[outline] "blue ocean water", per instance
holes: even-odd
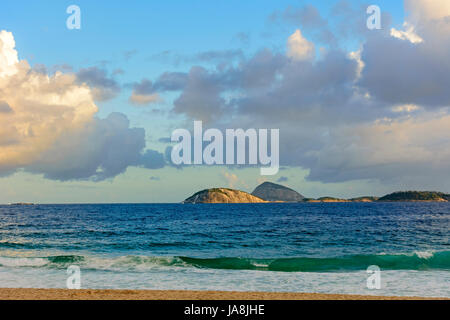
[[[334,203],[262,204],[130,204],[0,206],[0,287],[31,287],[62,288],[66,286],[67,266],[74,265],[81,267],[82,288],[178,289],[214,290],[319,292],[387,295],[450,296],[450,203]],[[381,268],[381,290],[367,289],[366,281],[370,275],[365,271],[372,264]]]

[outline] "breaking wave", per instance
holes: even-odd
[[[410,254],[387,254],[365,255],[353,255],[340,257],[322,258],[301,257],[287,258],[261,259],[234,257],[212,258],[198,258],[181,256],[169,257],[137,256],[122,256],[113,258],[77,255],[68,255],[41,257],[0,257],[0,266],[11,268],[27,267],[32,268],[66,268],[70,265],[75,264],[85,269],[120,271],[148,271],[155,268],[169,267],[238,270],[251,270],[293,272],[336,272],[365,270],[370,265],[377,265],[383,270],[431,270],[435,269],[450,270],[450,251],[441,251],[439,252],[418,252]]]

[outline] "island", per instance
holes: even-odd
[[[190,203],[194,204],[199,203],[274,203],[278,202],[285,203],[338,203],[361,202],[446,202],[450,201],[450,195],[442,192],[430,191],[399,191],[391,193],[381,197],[371,196],[364,196],[348,199],[326,196],[315,199],[311,198],[306,198],[296,191],[288,187],[278,184],[270,182],[264,182],[256,187],[251,194],[243,191],[227,188],[213,188],[202,190],[187,198],[181,203]]]
[[[262,203],[267,201],[243,191],[226,188],[212,188],[200,191],[183,201],[183,203],[189,203],[193,204],[202,203]]]
[[[278,201],[283,202],[300,202],[304,200],[304,196],[292,189],[282,185],[277,184],[270,182],[264,182],[255,188],[255,189],[251,194],[267,201],[278,202]]]
[[[378,199],[378,201],[390,201],[388,202],[397,201],[422,201],[420,202],[432,201],[445,202],[450,201],[450,194],[446,194],[441,192],[427,191],[398,191],[400,192],[395,192],[384,196]]]

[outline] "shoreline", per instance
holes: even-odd
[[[230,291],[202,291],[180,290],[131,290],[109,289],[81,289],[77,290],[61,289],[42,289],[20,288],[0,288],[0,300],[437,300],[450,300],[450,298],[417,297],[356,295],[342,294],[305,293],[283,292],[252,292]]]

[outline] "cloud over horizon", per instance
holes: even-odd
[[[313,28],[326,20],[312,5],[298,9],[291,7],[276,14],[273,19],[286,19],[297,26],[287,41],[285,53],[266,48],[241,59],[238,63],[209,67],[194,64],[188,72],[177,74],[184,81],[177,87],[179,94],[175,99],[172,111],[191,120],[203,120],[209,127],[230,128],[280,128],[280,164],[309,169],[308,180],[326,182],[341,182],[363,179],[375,179],[387,183],[394,181],[406,181],[412,185],[429,184],[450,190],[448,182],[450,169],[450,59],[450,11],[446,0],[435,1],[432,5],[423,0],[405,0],[408,13],[403,30],[390,31],[388,18],[383,31],[356,30],[355,37],[364,37],[359,52],[349,52],[337,46],[335,40],[350,30],[337,29],[335,34],[327,23],[316,28],[323,46],[319,55],[314,58],[314,42],[305,35],[300,27]],[[332,10],[343,18],[355,10],[341,2]],[[159,88],[158,93],[163,94],[165,88]]]
[[[125,171],[128,166],[142,166],[148,168],[158,168],[164,165],[161,154],[145,151],[145,129],[131,128],[127,116],[115,112],[102,120],[96,116],[98,109],[95,103],[95,99],[103,99],[118,88],[118,84],[107,78],[106,73],[96,68],[82,69],[78,74],[57,72],[52,75],[33,70],[25,60],[19,61],[12,32],[0,31],[0,175],[11,174],[19,169],[41,174],[50,179],[62,180],[89,179],[98,181],[111,178]]]

